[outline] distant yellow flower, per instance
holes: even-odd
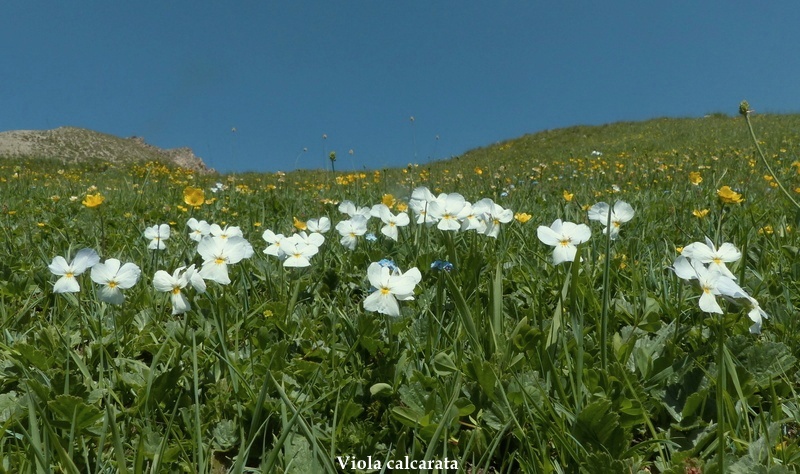
[[[253,227],[259,227],[263,224],[260,222],[255,222],[251,225],[253,225]]]
[[[388,208],[392,209],[396,201],[393,195],[391,194],[384,194],[382,198],[382,204],[386,205]]]
[[[395,206],[395,209],[400,212],[404,212],[408,210],[408,205],[405,203],[401,202],[397,202]]]
[[[683,247],[676,247],[675,249],[678,254],[681,254],[683,250]]]
[[[37,226],[41,228],[45,227],[46,225],[46,223],[42,222],[37,222]]]
[[[99,193],[93,194],[87,194],[82,203],[85,206],[89,208],[94,208],[100,206],[105,200],[104,196],[98,192]]]
[[[514,217],[517,221],[521,223],[525,223],[529,221],[532,217],[530,214],[526,213],[516,213],[515,212]]]
[[[571,202],[573,198],[574,194],[570,193],[566,190],[564,190],[563,193],[563,197],[567,202]]]
[[[204,190],[200,188],[196,188],[189,186],[184,189],[184,202],[189,205],[195,207],[199,207],[203,205],[205,201]]]
[[[699,172],[694,171],[689,173],[689,181],[694,185],[698,185],[704,180]]]
[[[774,233],[773,229],[771,225],[767,225],[759,229],[758,233],[761,234],[765,234],[770,235]]]
[[[734,191],[728,186],[722,186],[717,192],[718,196],[724,204],[738,204],[744,201],[742,195]]]
[[[295,217],[293,217],[294,222],[293,224],[295,228],[302,231],[307,229],[307,226],[305,222],[300,220]]]
[[[796,167],[797,173],[800,174],[800,161],[796,161],[791,164],[792,167]]]
[[[703,218],[709,213],[709,209],[705,209],[699,210],[695,209],[697,210],[693,210],[692,215],[698,218]]]
[[[483,170],[479,167],[475,167],[474,170],[474,171],[477,175],[481,175],[483,174]]]

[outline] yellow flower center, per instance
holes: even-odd
[[[383,287],[380,290],[381,294],[384,295],[388,295],[390,292],[389,288]]]
[[[66,278],[72,278],[74,277],[74,273],[72,272],[67,272],[65,275]]]
[[[109,287],[112,288],[112,289],[117,287],[118,285],[119,284],[115,281],[110,281],[108,284]]]
[[[181,293],[181,288],[176,286],[171,290],[172,294],[176,295]]]
[[[560,243],[561,246],[566,246],[570,245],[570,239],[566,238],[561,240]]]

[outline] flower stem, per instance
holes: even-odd
[[[726,371],[724,355],[725,333],[724,321],[722,317],[719,322],[718,334],[717,373],[717,439],[718,466],[719,466],[718,472],[725,473],[724,465],[725,445],[725,425],[724,421],[725,417],[724,399],[726,380]]]
[[[758,153],[763,163],[776,183],[777,183],[780,189],[796,208],[800,209],[800,205],[785,188],[769,164],[757,140],[750,118],[750,112],[748,111],[743,114],[751,137]]]

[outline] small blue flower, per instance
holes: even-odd
[[[395,263],[392,260],[388,259],[383,259],[378,262],[377,262],[380,266],[389,268],[391,272],[399,271],[399,269]]]
[[[454,269],[454,265],[451,263],[446,261],[436,260],[431,265],[431,269],[450,272]]]
[[[377,241],[377,237],[372,233],[368,233],[365,235],[365,239],[368,241],[372,242]]]

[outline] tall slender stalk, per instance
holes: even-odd
[[[740,104],[739,113],[744,116],[751,137],[762,162],[765,166],[772,177],[777,184],[779,188],[783,193],[792,203],[796,208],[800,209],[800,205],[785,188],[773,170],[766,158],[760,146],[754,131],[750,117],[751,111],[747,102],[748,101],[744,101]]]

